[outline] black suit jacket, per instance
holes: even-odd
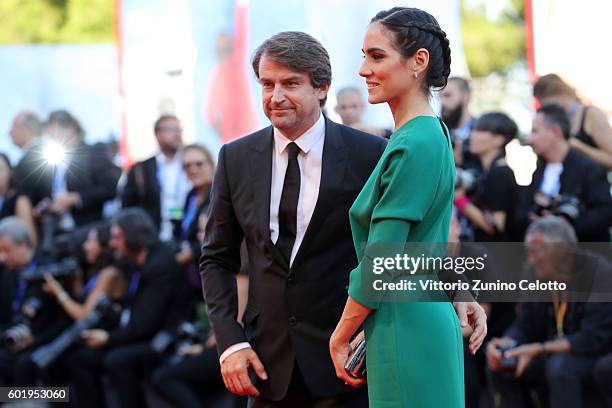
[[[127,306],[131,311],[131,316],[129,322],[126,326],[110,331],[108,346],[113,347],[137,342],[150,340],[156,332],[166,325],[171,314],[175,309],[174,305],[178,284],[182,278],[181,271],[174,258],[174,251],[168,244],[158,243],[151,248],[142,271],[138,286],[131,299],[128,292]]]
[[[161,203],[159,182],[157,176],[157,165],[155,156],[144,161],[138,162],[130,169],[122,197],[122,208],[140,206],[150,215],[158,228],[161,223]]]
[[[204,294],[211,322],[217,338],[219,354],[235,343],[249,341],[264,365],[269,377],[267,381],[256,380],[256,385],[264,398],[279,400],[286,394],[295,360],[310,391],[319,396],[335,395],[350,390],[336,377],[329,353],[328,341],[340,317],[346,300],[349,273],[357,264],[348,217],[349,208],[376,165],[386,145],[386,140],[326,120],[321,182],[315,210],[291,269],[270,239],[269,217],[273,145],[273,129],[269,127],[224,146],[220,152],[212,189],[209,217],[200,265]],[[243,319],[246,328],[237,323],[237,300],[235,276],[240,267],[240,247],[243,237],[247,246],[250,280],[248,304]]]
[[[589,158],[573,150],[569,151],[563,162],[563,170],[560,176],[560,189],[559,194],[577,197],[584,208],[574,225],[578,239],[582,242],[606,242],[610,241],[609,228],[612,224],[612,198],[610,194],[610,186],[607,181],[605,171]],[[528,215],[534,205],[534,196],[538,192],[543,179],[546,163],[540,159],[531,183],[522,193],[522,203],[517,214],[517,219],[523,234],[529,223]]]
[[[82,226],[101,219],[104,202],[115,197],[120,170],[108,158],[102,146],[91,146],[81,143],[67,156],[68,166],[66,177],[67,188],[69,192],[75,192],[79,194],[82,202],[80,207],[72,208],[71,213],[77,226]],[[51,196],[54,171],[52,167],[44,162],[42,150],[42,144],[37,144],[27,152],[14,171],[13,179],[18,193],[25,194],[29,197],[34,206],[43,199]]]

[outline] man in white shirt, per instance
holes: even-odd
[[[604,169],[589,158],[572,149],[569,142],[570,125],[566,112],[559,105],[544,105],[536,113],[528,142],[540,159],[533,176],[531,185],[527,187],[517,217],[519,227],[525,230],[529,223],[544,215],[559,215],[565,217],[574,227],[580,242],[610,242],[609,228],[612,224],[612,198]]]
[[[127,182],[123,191],[122,204],[124,208],[137,206],[146,210],[155,222],[159,230],[159,238],[163,241],[169,241],[173,239],[173,233],[175,226],[182,218],[185,198],[191,187],[182,168],[182,158],[181,154],[182,140],[182,131],[178,118],[173,115],[163,115],[155,122],[154,129],[155,135],[161,151],[156,155],[144,161],[136,163],[129,172]]]

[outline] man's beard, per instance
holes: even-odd
[[[464,109],[463,108],[463,104],[458,104],[454,109],[448,110],[442,109],[441,115],[443,120],[449,129],[457,129],[461,120],[463,113]]]

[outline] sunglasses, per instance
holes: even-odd
[[[183,164],[183,168],[184,170],[188,170],[190,167],[194,166],[198,168],[200,168],[205,165],[205,161],[195,161],[191,162],[186,162]]]

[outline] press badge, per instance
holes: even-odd
[[[128,325],[131,317],[131,310],[129,309],[124,309],[121,314],[119,323],[121,327],[124,327]]]

